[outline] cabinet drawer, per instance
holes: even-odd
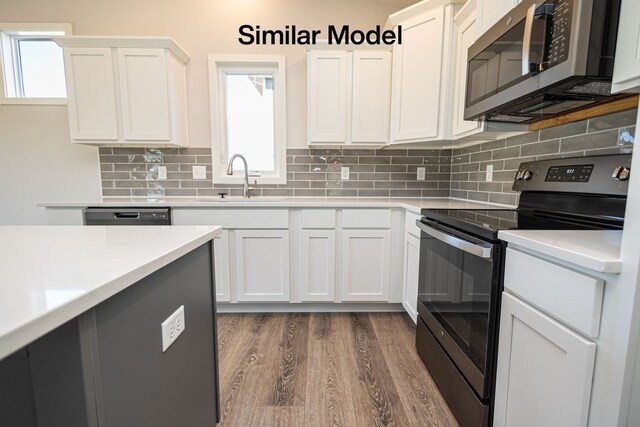
[[[249,209],[172,209],[173,225],[219,225],[224,228],[233,229],[289,229],[289,219],[288,210],[284,209]]]
[[[301,213],[301,227],[307,229],[334,229],[336,220],[335,210],[331,209],[304,209]]]
[[[588,276],[512,249],[508,249],[506,259],[504,287],[508,290],[552,316],[588,336],[593,337],[598,337],[603,296],[604,284],[603,280]]]
[[[391,228],[391,211],[388,209],[344,209],[342,213],[342,228]]]
[[[405,232],[413,235],[416,237],[420,238],[420,230],[415,223],[422,217],[420,215],[410,212],[406,212],[405,221]]]

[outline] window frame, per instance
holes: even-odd
[[[249,164],[250,183],[257,179],[257,184],[286,184],[287,173],[286,168],[286,72],[285,57],[280,55],[208,55],[210,116],[212,155],[212,178],[214,184],[239,184],[244,182],[244,173],[230,176],[226,175],[227,163],[231,153],[227,153],[226,122],[226,97],[225,72],[236,74],[245,73],[269,72],[273,74],[274,84],[274,173],[257,176],[252,176],[251,165]]]
[[[19,40],[33,39],[40,40],[53,40],[53,37],[68,36],[73,34],[72,25],[68,23],[0,23],[0,105],[67,105],[67,98],[40,98],[18,97],[8,97],[6,85],[9,84],[14,86],[14,90],[18,91],[16,79],[21,75],[19,69],[20,65],[17,55],[17,45]],[[10,73],[11,81],[7,82],[7,77]],[[32,33],[30,34],[19,34],[21,33]],[[65,34],[57,34],[63,32]]]

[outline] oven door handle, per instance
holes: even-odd
[[[443,232],[428,226],[418,220],[416,222],[418,228],[430,236],[438,240],[472,255],[485,259],[488,259],[492,257],[492,245],[478,245]]]
[[[531,71],[531,42],[534,22],[535,12],[539,5],[537,4],[532,4],[527,11],[523,38],[522,59],[522,67],[521,72],[523,76],[528,75]]]

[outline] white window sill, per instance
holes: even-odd
[[[0,105],[67,105],[67,98],[0,98]]]
[[[249,186],[253,185],[256,180],[258,185],[265,184],[286,184],[286,177],[271,176],[253,177],[249,176]],[[213,182],[215,184],[242,184],[245,182],[244,178],[244,174],[239,174],[237,173],[232,176],[224,176],[214,177]]]

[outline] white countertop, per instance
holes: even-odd
[[[512,231],[500,231],[498,237],[506,242],[582,267],[598,272],[609,273],[620,273],[621,267],[620,251],[622,236],[622,231],[603,230],[582,230],[578,231],[552,230],[516,230]]]
[[[437,209],[485,209],[514,208],[510,206],[449,198],[396,199],[390,198],[352,198],[340,197],[333,198],[311,197],[257,197],[246,200],[240,197],[233,197],[222,200],[216,197],[210,198],[172,198],[158,199],[136,198],[107,198],[91,200],[37,203],[39,207],[55,208],[114,207],[136,207],[147,206],[160,207],[164,206],[173,207],[198,208],[246,207],[280,207],[287,208],[314,207],[337,208],[352,207],[363,208],[390,207],[403,208],[418,214],[422,208]]]
[[[44,226],[0,226],[0,360],[10,354],[196,248],[220,234],[222,228],[210,226],[133,226],[122,227]]]

